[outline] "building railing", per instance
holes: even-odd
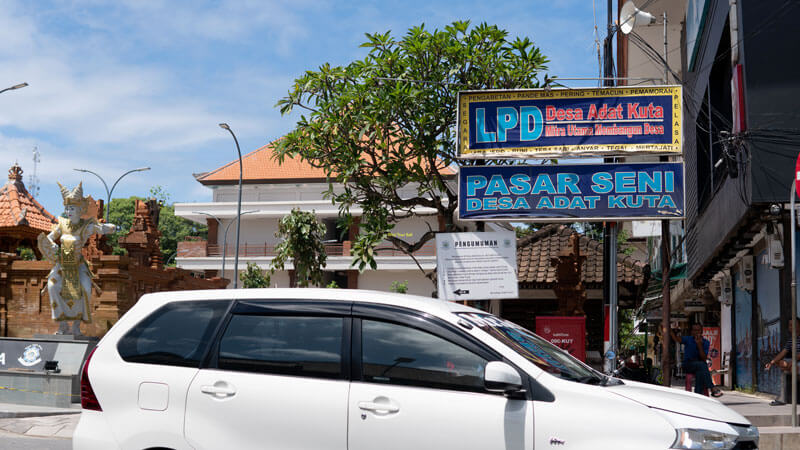
[[[277,245],[265,243],[259,244],[246,243],[239,246],[239,253],[240,257],[272,257],[276,256],[276,249]],[[329,257],[338,256],[350,256],[350,242],[332,244],[325,244],[326,253]],[[375,252],[377,256],[406,256],[404,252],[400,251],[390,244],[381,244],[376,247]],[[431,241],[423,245],[415,254],[415,256],[436,256],[435,242]],[[223,245],[219,244],[208,244],[206,255],[210,257],[221,257],[223,253]],[[232,257],[235,253],[235,246],[228,245],[226,251],[228,257]]]

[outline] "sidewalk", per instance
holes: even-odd
[[[775,396],[759,394],[748,394],[736,391],[724,390],[724,395],[717,399],[724,404],[744,416],[754,425],[758,427],[760,435],[759,450],[779,450],[800,449],[800,428],[791,428],[791,405],[771,406],[769,405]],[[684,389],[683,385],[679,386],[673,385],[677,389]]]
[[[71,408],[56,408],[14,404],[0,403],[0,430],[20,435],[29,436],[67,439],[71,438],[80,416],[80,404],[73,404]]]

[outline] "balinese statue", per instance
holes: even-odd
[[[47,287],[52,309],[52,318],[60,324],[57,334],[69,334],[69,321],[73,322],[71,334],[80,336],[80,321],[91,323],[90,299],[93,285],[97,289],[89,264],[82,255],[82,249],[92,234],[108,234],[114,232],[116,227],[112,224],[98,223],[94,215],[89,214],[90,198],[83,197],[82,183],[70,191],[59,183],[65,208],[64,217],[58,217],[58,222],[47,236],[42,232],[38,237],[38,246],[46,260],[51,262],[55,265],[49,274]]]

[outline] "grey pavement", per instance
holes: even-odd
[[[724,404],[747,418],[751,423],[759,428],[760,437],[759,450],[795,450],[800,449],[800,428],[791,428],[791,405],[770,406],[770,402],[774,399],[775,395],[753,394],[745,393],[737,391],[723,390],[725,394],[717,399]],[[683,390],[683,386],[672,386]]]
[[[34,417],[12,418],[0,419],[0,431],[26,437],[40,437],[64,439],[71,439],[80,415],[78,412],[71,414],[64,414]]]

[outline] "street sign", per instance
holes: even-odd
[[[516,237],[514,232],[466,232],[464,233],[440,233],[436,235],[438,287],[438,295],[440,299],[455,301],[466,300],[479,300],[513,298],[518,298],[518,284],[516,266]]]
[[[529,220],[560,222],[615,220],[626,219],[681,219],[684,214],[684,190],[683,163],[635,163],[623,164],[497,166],[461,166],[459,173],[459,219],[464,220],[501,220],[512,221]]]
[[[680,86],[651,86],[579,89],[550,89],[471,91],[460,92],[458,96],[457,136],[459,157],[476,159],[605,156],[634,153],[655,155],[660,154],[682,155],[682,95]]]

